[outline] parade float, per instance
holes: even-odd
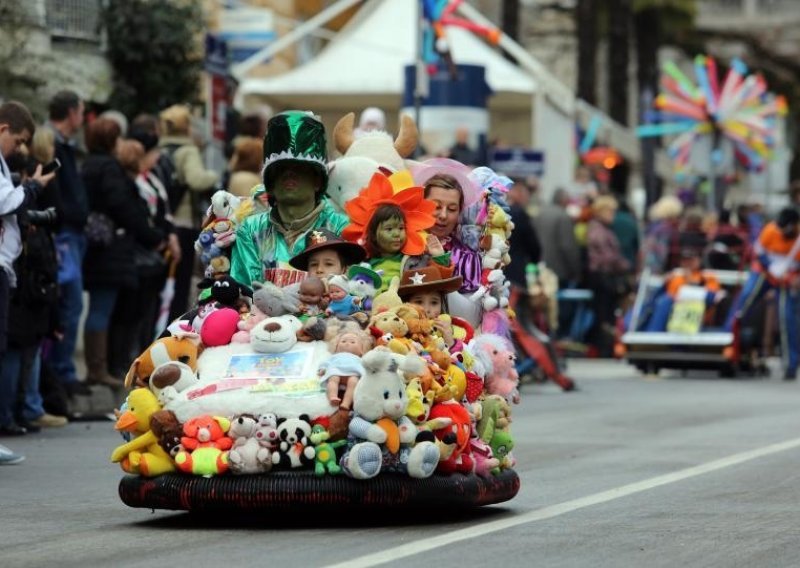
[[[521,487],[514,460],[511,409],[520,400],[509,332],[508,286],[502,271],[508,260],[508,238],[513,228],[505,201],[508,181],[487,168],[470,169],[454,161],[411,162],[407,158],[417,141],[415,123],[406,117],[396,138],[379,131],[353,138],[351,117],[342,118],[334,133],[344,157],[326,164],[323,127],[311,113],[291,111],[274,116],[265,139],[264,185],[254,188],[252,199],[240,199],[222,190],[215,197],[196,249],[207,268],[195,308],[174,322],[132,365],[125,380],[130,390],[115,424],[124,439],[110,457],[126,473],[119,485],[120,498],[128,506],[155,509],[250,512],[348,507],[368,508],[477,507],[511,500]],[[314,196],[318,215],[292,241],[269,225],[282,194],[274,190],[278,163],[316,169],[323,184]],[[431,238],[438,204],[424,196],[433,166],[460,188],[458,228],[440,242]],[[406,239],[381,241],[384,225],[372,223],[384,210],[405,222]],[[317,263],[321,258],[341,265],[326,275]],[[420,298],[442,301],[438,308],[420,304]]]

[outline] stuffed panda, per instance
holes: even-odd
[[[283,468],[296,468],[313,465],[315,455],[315,450],[308,438],[311,432],[310,420],[307,414],[302,414],[297,418],[278,418],[277,422],[278,442],[278,449],[272,455],[273,465]]]

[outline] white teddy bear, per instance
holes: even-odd
[[[297,333],[302,327],[300,320],[295,316],[286,314],[278,317],[269,317],[256,324],[250,332],[250,342],[253,350],[260,353],[282,353],[290,350],[298,342]]]

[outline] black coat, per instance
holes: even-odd
[[[519,206],[512,205],[510,214],[514,227],[510,239],[510,251],[511,263],[505,269],[505,274],[509,281],[523,288],[527,288],[525,271],[528,263],[538,263],[541,258],[541,248],[538,236],[525,209]]]
[[[138,285],[138,276],[134,256],[137,244],[149,249],[156,247],[165,237],[164,232],[151,224],[145,202],[140,197],[134,180],[128,176],[117,160],[111,155],[92,154],[83,163],[82,176],[88,193],[90,211],[102,213],[111,219],[116,230],[113,242],[109,245],[89,245],[83,265],[84,287],[107,286],[133,288]]]

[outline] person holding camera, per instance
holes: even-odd
[[[0,105],[0,228],[3,237],[0,241],[0,310],[0,353],[4,363],[8,337],[8,321],[11,289],[16,288],[17,282],[13,264],[22,251],[22,240],[17,218],[18,211],[28,209],[35,201],[42,188],[54,177],[53,173],[43,175],[41,166],[37,166],[32,176],[22,184],[13,184],[10,169],[5,160],[29,140],[36,129],[32,116],[26,106],[16,101],[10,101]],[[25,434],[26,430],[17,424],[14,418],[14,406],[16,402],[16,381],[7,380],[5,374],[0,371],[0,435],[16,435]],[[11,463],[14,459],[0,448],[0,463]]]
[[[56,384],[40,389],[43,344],[46,337],[57,339],[61,337],[58,316],[58,265],[54,236],[58,227],[61,202],[56,180],[52,180],[43,189],[30,209],[18,211],[17,218],[23,244],[23,251],[14,263],[17,285],[11,296],[9,315],[8,346],[1,371],[4,384],[17,385],[15,412],[16,423],[29,432],[37,432],[43,427],[61,427],[67,424],[67,405],[65,391]],[[36,131],[29,146],[29,154],[17,153],[8,163],[12,172],[19,171],[24,179],[35,172],[37,165],[44,164],[44,169],[50,169],[54,156],[54,134],[48,129],[41,128]],[[53,414],[46,412],[43,394],[47,394],[49,408],[56,408]],[[52,403],[57,399],[59,404]]]

